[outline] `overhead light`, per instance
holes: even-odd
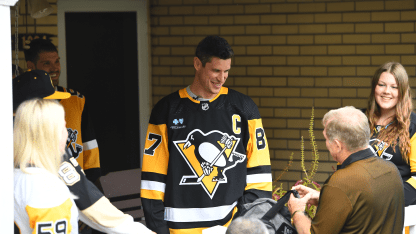
[[[54,10],[49,3],[45,0],[26,0],[28,1],[29,11],[31,15],[31,17],[36,18],[40,18],[46,16],[47,16],[53,12]]]

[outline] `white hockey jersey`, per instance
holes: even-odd
[[[14,169],[14,219],[15,223],[19,229],[20,233],[25,234],[34,233],[38,234],[43,233],[47,233],[78,234],[78,211],[68,187],[56,176],[42,168],[29,167],[28,170],[31,174],[24,173],[19,169]]]

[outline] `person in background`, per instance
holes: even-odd
[[[323,123],[324,129],[323,134],[326,140],[326,146],[334,160],[342,166],[324,182],[321,192],[302,185],[291,188],[298,191],[301,198],[295,198],[292,194],[288,203],[288,207],[298,234],[311,233],[320,233],[324,234],[333,233],[377,234],[392,233],[402,233],[404,224],[404,197],[403,186],[399,172],[393,164],[377,157],[368,146],[370,131],[368,120],[363,112],[353,107],[345,107],[330,111],[323,116]],[[312,221],[306,215],[304,211],[307,204],[317,206],[317,212]]]
[[[237,217],[239,218],[234,219],[231,223],[227,229],[226,234],[267,234],[269,233],[265,224],[257,218],[241,217]]]
[[[104,196],[92,182],[87,179],[83,171],[76,160],[69,153],[66,147],[66,152],[63,156],[63,161],[60,166],[58,172],[59,177],[66,185],[71,193],[76,196],[75,203],[80,212],[81,220],[93,228],[100,231],[107,233],[126,234],[141,233],[145,234],[149,233],[153,233],[142,224],[134,221],[132,216],[125,214],[112,205],[108,199]],[[54,99],[58,100],[70,98],[71,94],[66,92],[55,91],[48,73],[42,70],[34,70],[22,74],[13,80],[13,107],[14,111],[19,107],[21,103],[34,98],[47,99]],[[21,233],[15,224],[15,234]]]
[[[60,101],[64,108],[66,113],[65,119],[67,123],[68,137],[66,145],[67,145],[68,151],[78,162],[81,167],[85,172],[90,181],[95,182],[101,175],[99,152],[98,146],[89,113],[88,103],[83,95],[76,91],[59,86],[59,80],[61,68],[60,65],[60,59],[56,47],[50,41],[43,39],[34,39],[29,43],[30,48],[24,51],[25,57],[27,64],[27,68],[33,70],[43,70],[49,73],[54,86],[56,90],[70,93],[71,97]]]
[[[416,205],[416,121],[416,115],[413,111],[412,96],[408,76],[405,69],[400,63],[394,62],[389,62],[382,65],[375,73],[372,80],[371,92],[368,103],[368,106],[365,112],[370,124],[370,129],[372,133],[370,141],[371,149],[380,157],[395,164],[399,171],[404,184],[405,206]]]
[[[268,144],[258,108],[251,98],[234,90],[223,87],[231,67],[231,60],[234,54],[228,42],[219,36],[207,36],[198,44],[193,62],[196,71],[194,80],[191,85],[161,99],[154,107],[149,121],[144,152],[142,173],[141,194],[147,227],[159,234],[172,233],[201,233],[203,229],[219,225],[228,226],[237,210],[237,205],[252,202],[258,198],[265,197],[271,198],[272,179]]]

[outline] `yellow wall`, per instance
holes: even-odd
[[[371,77],[379,65],[392,60],[400,62],[405,66],[411,79],[413,90],[416,86],[415,79],[416,57],[415,53],[416,33],[416,17],[415,0],[397,1],[353,1],[239,0],[150,0],[151,49],[153,105],[164,96],[192,83],[194,72],[192,61],[197,43],[207,35],[219,35],[227,39],[232,46],[236,55],[232,62],[232,68],[225,86],[235,89],[250,96],[259,106],[269,143],[273,170],[275,179],[286,165],[291,152],[294,152],[295,160],[291,169],[281,179],[285,188],[291,187],[295,181],[303,177],[300,162],[300,138],[304,135],[306,148],[305,159],[311,160],[308,127],[312,105],[315,107],[315,131],[320,154],[319,167],[315,180],[322,184],[336,165],[325,148],[322,132],[321,118],[330,109],[347,105],[351,105],[361,108],[365,107],[369,91]],[[57,19],[56,11],[51,15],[36,21],[36,30],[57,35]],[[19,25],[20,33],[26,33],[25,17],[20,16]],[[28,16],[28,33],[34,33],[34,20]],[[19,52],[20,64],[25,69],[23,52]],[[54,45],[58,45],[58,38],[53,38]],[[52,6],[56,8],[56,0],[52,0]],[[308,169],[311,163],[306,163]]]

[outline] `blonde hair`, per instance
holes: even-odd
[[[407,73],[404,67],[400,63],[394,62],[389,62],[382,65],[375,73],[372,80],[371,92],[366,113],[370,123],[370,129],[373,130],[376,125],[378,120],[381,116],[380,108],[375,99],[375,89],[383,72],[389,73],[393,75],[397,83],[398,87],[399,99],[395,108],[395,116],[392,117],[391,121],[394,121],[388,128],[380,132],[377,138],[380,140],[385,142],[391,146],[394,152],[397,144],[399,141],[399,147],[404,161],[408,163],[409,161],[408,155],[410,151],[410,140],[408,131],[410,124],[410,116],[413,109],[412,100],[412,96]]]
[[[54,100],[46,100],[36,98],[22,103],[17,109],[14,126],[14,168],[20,168],[23,172],[28,173],[26,169],[29,165],[45,169],[58,177],[58,170],[61,163],[63,154],[60,144],[63,128],[62,130],[65,115],[64,110],[61,104]]]
[[[351,106],[348,106],[333,110],[331,110],[325,114],[323,118],[322,122],[325,127],[326,131],[326,135],[331,142],[336,139],[344,143],[346,147],[349,152],[355,152],[362,149],[367,147],[370,139],[370,130],[367,117],[363,112]]]

